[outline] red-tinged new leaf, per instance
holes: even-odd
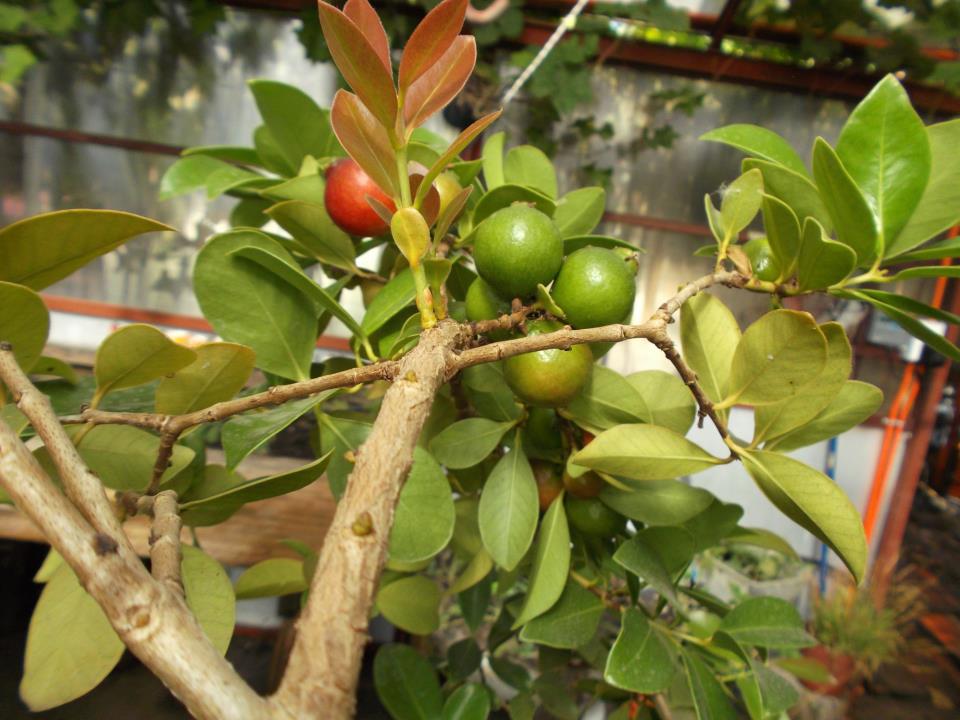
[[[426,221],[428,226],[432,226],[438,217],[440,209],[440,197],[438,192],[435,187],[430,187],[426,192],[426,194],[420,206],[420,212]],[[422,173],[412,173],[409,177],[411,196],[416,197],[424,177]]]
[[[368,204],[380,218],[384,222],[388,225],[391,223],[394,211],[375,197],[369,195],[365,198]]]
[[[331,109],[330,119],[333,130],[341,144],[347,152],[375,182],[379,186],[388,194],[394,197],[398,195],[399,187],[396,172],[396,155],[384,129],[357,96],[344,90],[339,90],[334,99]]]
[[[462,28],[468,2],[464,0],[445,0],[431,10],[412,33],[405,47],[401,60],[399,71],[399,85],[401,92],[405,91],[422,75],[436,63],[452,44]]]
[[[392,77],[392,65],[390,57],[388,38],[378,14],[367,0],[348,0],[343,9],[344,14],[354,22],[368,41]]]
[[[360,99],[385,128],[391,129],[395,126],[397,114],[397,98],[391,75],[376,52],[359,27],[342,12],[324,1],[318,3],[320,21],[325,39],[334,61],[348,83]]]
[[[475,138],[500,117],[502,110],[497,110],[479,119],[465,129],[460,134],[447,149],[437,160],[427,173],[424,181],[417,193],[415,203],[418,207],[422,202],[427,191],[437,177]]]
[[[475,38],[461,35],[456,38],[446,53],[415,82],[410,87],[404,103],[404,116],[408,132],[421,125],[432,115],[447,105],[463,88],[474,69],[477,54]]]

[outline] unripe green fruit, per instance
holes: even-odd
[[[478,274],[502,297],[509,299],[530,297],[536,292],[538,284],[548,285],[559,271],[563,257],[563,242],[553,222],[547,215],[527,205],[517,204],[497,211],[484,220],[477,229],[474,244],[474,259]]]
[[[582,499],[568,495],[565,499],[565,508],[569,524],[586,535],[609,537],[624,531],[625,518],[596,499]]]
[[[568,350],[556,349],[541,350],[504,359],[504,373],[507,383],[519,399],[530,405],[549,407],[562,407],[575,397],[589,377],[593,363],[592,352],[584,345],[575,345]],[[560,323],[540,318],[527,324],[528,336],[553,332],[564,327]]]
[[[759,237],[750,240],[740,247],[750,260],[754,276],[758,279],[772,282],[778,280],[780,273],[779,265],[773,255],[767,238]]]
[[[472,282],[467,291],[465,298],[467,316],[472,322],[494,319],[510,312],[510,303],[497,295],[491,286],[482,278],[478,277]]]
[[[612,250],[596,247],[586,247],[576,251],[566,258],[551,290],[552,297],[563,310],[570,324],[576,328],[588,328],[618,323],[631,312],[636,294],[635,275],[631,265]]]
[[[552,408],[533,407],[529,409],[525,429],[524,438],[534,446],[543,450],[558,450],[562,445],[557,413]]]

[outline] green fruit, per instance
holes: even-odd
[[[539,449],[546,450],[555,450],[562,447],[559,423],[557,414],[553,409],[541,407],[534,407],[529,410],[525,428],[524,438]]]
[[[526,205],[517,204],[497,211],[484,220],[477,229],[474,244],[474,260],[478,274],[492,286],[498,295],[508,299],[530,297],[536,292],[538,284],[548,285],[557,274],[563,260],[563,242],[552,220],[542,212]]]
[[[593,362],[593,355],[585,345],[575,345],[568,350],[552,349],[537,351],[507,358],[503,363],[505,379],[517,397],[527,404],[546,407],[560,407],[566,405],[578,393],[589,377]],[[528,336],[553,332],[564,327],[560,323],[540,318],[527,324]]]
[[[742,245],[741,248],[750,260],[754,276],[761,280],[774,282],[779,279],[780,269],[776,260],[773,255],[767,238],[757,237]]]
[[[606,248],[586,247],[572,253],[564,262],[551,291],[552,297],[563,310],[570,324],[576,328],[587,328],[619,323],[631,313],[636,294],[635,274],[628,263],[615,252]]]
[[[472,282],[467,291],[465,298],[466,311],[468,319],[472,321],[478,321],[494,319],[510,312],[510,303],[497,295],[491,286],[482,278],[478,277]]]
[[[565,499],[565,508],[569,524],[586,535],[609,537],[624,531],[625,518],[596,499],[582,499],[568,495]]]

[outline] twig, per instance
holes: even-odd
[[[509,313],[505,314],[493,319],[476,321],[469,324],[470,332],[475,335],[489,334],[498,330],[509,330],[522,324],[530,313],[534,312],[534,308],[527,306],[521,306],[520,308]]]
[[[168,490],[156,494],[153,504],[153,524],[150,535],[150,558],[153,577],[174,592],[182,596],[184,591],[180,572],[182,557],[180,538],[182,524],[178,509],[177,495],[174,491]]]

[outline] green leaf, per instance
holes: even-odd
[[[190,525],[210,524],[198,521],[210,510],[216,511],[220,508],[238,508],[247,503],[287,494],[305,487],[319,478],[326,468],[332,455],[332,450],[312,462],[288,472],[258,478],[248,481],[238,483],[228,488],[211,493],[196,492],[193,487],[184,497],[185,501],[180,505],[184,523]]]
[[[184,149],[181,153],[181,157],[189,157],[201,155],[231,163],[244,165],[259,166],[262,161],[254,148],[228,145],[207,145],[205,146],[196,146]]]
[[[824,229],[816,219],[808,217],[804,222],[798,263],[798,288],[803,291],[826,288],[846,278],[855,267],[857,262],[854,250],[846,245],[827,238]]]
[[[737,714],[723,690],[722,686],[708,666],[695,655],[688,651],[684,650],[682,656],[686,673],[687,684],[694,702],[697,716],[703,720],[737,720]]]
[[[795,560],[800,559],[793,547],[784,539],[775,533],[762,528],[750,528],[738,526],[733,532],[727,534],[724,539],[724,543],[728,545],[748,545],[776,551]]]
[[[704,207],[705,213],[711,233],[718,244],[724,243],[725,233],[722,220],[719,211],[713,203],[710,194],[704,194]],[[716,252],[716,248],[714,248],[714,255]]]
[[[760,406],[755,409],[754,441],[778,437],[806,424],[814,418],[833,401],[847,380],[852,369],[852,351],[844,329],[839,323],[830,322],[819,326],[827,341],[827,359],[822,371],[813,379],[794,397],[773,404]]]
[[[572,649],[585,645],[593,638],[605,609],[601,599],[572,580],[567,580],[561,596],[554,606],[544,613],[526,623],[520,634],[520,640],[550,647]]]
[[[188,545],[182,545],[181,576],[184,588],[186,603],[208,638],[221,655],[225,655],[233,634],[235,619],[235,602],[234,589],[226,572],[219,562],[207,555],[198,548]]]
[[[482,161],[484,180],[487,190],[491,190],[505,184],[503,164],[504,162],[503,151],[506,135],[503,131],[488,136],[483,145],[482,154]]]
[[[827,352],[825,336],[809,313],[787,310],[775,310],[764,315],[745,330],[734,354],[728,396],[722,403],[722,407],[728,407],[737,402],[754,405],[770,404],[798,395],[806,384],[820,374],[826,362]]]
[[[445,703],[442,712],[442,720],[485,720],[489,715],[491,707],[490,692],[485,686],[477,683],[470,683],[462,686],[452,693]]]
[[[780,275],[781,279],[789,279],[794,273],[801,246],[800,226],[796,216],[792,209],[782,201],[771,195],[763,195],[762,207],[764,224],[771,251],[778,265],[782,269]]]
[[[600,434],[585,447],[573,455],[571,460],[577,465],[633,480],[667,480],[704,470],[722,462],[682,436],[666,428],[644,424],[618,425]]]
[[[149,485],[160,442],[159,437],[137,427],[116,425],[101,425],[93,428],[85,434],[78,448],[80,455],[91,470],[98,476],[105,486],[115,490],[131,490],[142,491]],[[163,482],[168,482],[189,465],[194,456],[194,451],[182,445],[174,445],[171,464],[163,476]],[[51,477],[59,477],[45,447],[35,450],[35,456]],[[68,426],[67,433],[75,439],[82,431],[83,425]]]
[[[700,136],[700,140],[722,143],[737,148],[749,156],[758,158],[775,163],[801,174],[806,174],[806,169],[802,160],[789,143],[775,132],[759,126],[750,124],[732,124],[708,132]]]
[[[181,516],[185,525],[192,527],[200,527],[216,525],[226,521],[242,507],[242,503],[227,498],[209,502],[200,502],[185,511],[184,506],[195,500],[202,500],[230,491],[247,481],[244,476],[219,464],[206,464],[197,469],[189,480],[189,484],[185,489],[176,487],[180,500]]]
[[[415,203],[419,206],[434,181],[457,157],[466,147],[501,115],[501,109],[484,116],[477,120],[460,133],[427,172],[419,187]]]
[[[911,297],[879,290],[864,289],[860,290],[843,292],[842,297],[850,297],[871,303],[876,302],[890,306],[905,312],[936,319],[952,324],[960,324],[960,318],[957,314],[933,307]],[[38,372],[35,368],[34,373]]]
[[[314,396],[293,401],[265,410],[252,411],[232,418],[222,426],[221,441],[225,452],[228,468],[233,469],[246,457],[319,403],[326,399],[332,393],[328,391]]]
[[[167,375],[171,375],[194,362],[198,356],[195,352],[170,340],[163,332],[151,326],[142,324],[132,324],[115,331],[104,340],[97,351],[94,366],[94,372],[97,383],[97,391],[95,396],[97,400],[112,390],[131,387],[147,383]]]
[[[526,457],[519,447],[515,447],[496,463],[482,490],[478,513],[480,533],[483,545],[499,566],[507,570],[514,569],[526,553],[532,543],[538,520],[538,492],[532,470]]]
[[[534,189],[512,184],[505,184],[487,192],[479,200],[472,214],[472,222],[475,229],[481,222],[498,210],[519,202],[532,204],[535,208],[548,215],[553,215],[557,206],[552,199],[540,192]]]
[[[369,336],[381,328],[391,319],[412,303],[416,295],[416,291],[413,276],[409,269],[405,269],[394,277],[383,287],[370,304],[360,324],[363,331]]]
[[[678,606],[679,602],[674,585],[673,573],[668,569],[658,549],[640,531],[637,535],[623,543],[613,555],[613,560],[622,567],[635,575],[672,604]],[[690,538],[689,546],[691,557],[693,549],[693,542]]]
[[[695,399],[687,386],[677,375],[659,370],[639,371],[627,376],[626,380],[640,393],[649,414],[649,422],[669,429],[682,435],[688,431],[693,422],[697,408]]]
[[[301,593],[309,587],[305,577],[303,561],[289,558],[272,558],[257,563],[245,570],[238,578],[235,585],[236,599],[246,599],[287,595]]]
[[[696,374],[705,393],[713,402],[718,402],[726,396],[733,359],[741,337],[740,329],[732,312],[716,296],[700,293],[689,300],[681,307],[681,338],[683,357]]]
[[[905,225],[895,238],[888,238],[888,246],[885,252],[885,257],[893,257],[910,250],[960,222],[960,164],[956,160],[955,150],[960,142],[960,118],[928,126],[926,130],[931,156],[929,180],[917,206]]]
[[[565,239],[573,237],[586,235],[593,231],[602,219],[606,204],[606,191],[601,187],[587,187],[574,190],[563,196],[557,203],[554,216],[554,220],[561,237]]]
[[[15,359],[22,369],[29,372],[41,357],[49,331],[49,313],[41,297],[27,286],[0,281],[0,308],[4,308],[0,315],[0,342],[7,342],[12,345]]]
[[[480,669],[483,655],[474,637],[467,637],[450,645],[447,650],[447,669],[445,673],[447,677],[456,681],[464,680]]]
[[[928,181],[931,169],[930,146],[925,128],[903,87],[893,75],[886,75],[853,110],[842,130],[836,146],[837,155],[862,192],[877,218],[881,234],[879,255],[883,257],[885,244],[894,240],[917,207]]]
[[[792,658],[788,657],[784,657],[775,659],[776,665],[799,679],[817,683],[833,683],[835,679],[823,664],[811,658],[801,657]]]
[[[817,642],[804,630],[804,623],[798,611],[791,603],[776,597],[754,597],[743,600],[730,611],[722,620],[719,628],[743,645],[775,649],[792,649],[810,646]]]
[[[937,260],[945,258],[955,258],[960,256],[960,237],[950,238],[944,240],[887,260],[883,265],[898,265],[902,263],[909,263],[919,261]]]
[[[900,271],[890,279],[896,281],[911,279],[922,278],[949,277],[953,278],[960,277],[960,266],[946,265],[936,265],[934,266],[928,266],[912,267]]]
[[[469,628],[475,633],[483,622],[489,605],[491,590],[492,578],[489,574],[489,570],[494,566],[487,553],[481,549],[480,553],[486,556],[489,562],[487,571],[483,576],[482,580],[467,587],[456,591],[458,601],[463,618]],[[452,586],[449,591],[450,595],[455,592]]]
[[[861,381],[848,380],[840,389],[830,404],[826,407],[812,420],[805,425],[787,434],[771,440],[765,448],[786,452],[834,437],[865,421],[879,409],[883,400],[883,393],[879,388]]]
[[[252,80],[248,84],[264,122],[279,151],[288,165],[293,168],[299,168],[305,156],[320,158],[341,155],[340,148],[331,130],[328,112],[322,109],[307,95],[297,88],[280,82],[268,80]]]
[[[377,595],[376,602],[379,612],[396,627],[415,635],[428,635],[439,628],[439,605],[441,598],[441,591],[432,579],[422,576],[408,576],[395,581],[381,588]]]
[[[725,503],[715,498],[711,504],[703,511],[684,522],[683,528],[693,536],[695,552],[699,552],[716,546],[735,529],[744,512],[742,507],[733,503]]]
[[[196,359],[172,375],[161,379],[156,392],[156,412],[166,414],[183,414],[202,409],[219,402],[231,399],[244,387],[255,365],[255,354],[251,349],[235,343],[213,342],[194,348]]]
[[[599,496],[602,502],[626,517],[639,521],[648,526],[675,525],[682,523],[706,509],[713,501],[713,497],[708,491],[674,480],[632,482],[629,491],[623,491],[608,485],[603,488]]]
[[[834,151],[826,141],[818,137],[814,143],[813,156],[813,173],[820,196],[828,210],[840,242],[854,250],[859,265],[867,265],[883,252],[883,238],[875,216],[863,194]]]
[[[858,582],[862,580],[865,570],[867,550],[862,521],[856,508],[838,486],[826,476],[801,462],[775,452],[763,451],[752,451],[741,454],[744,465],[762,491],[782,512],[821,540],[838,554]]]
[[[564,255],[569,255],[580,248],[591,246],[611,249],[624,248],[636,253],[641,254],[646,251],[627,241],[614,237],[599,235],[574,235],[564,238]],[[715,252],[716,246],[710,246]]]
[[[553,164],[547,155],[541,150],[531,145],[521,145],[510,149],[506,154],[503,170],[506,183],[532,188],[551,198],[557,198],[557,177]]]
[[[377,695],[394,720],[435,720],[442,717],[443,701],[439,684],[431,664],[409,645],[389,644],[381,647],[375,656],[373,667],[373,676]]]
[[[63,558],[56,550],[51,547],[48,552],[41,566],[37,571],[33,578],[33,582],[42,584],[49,582],[58,569],[64,564]]]
[[[435,436],[430,443],[430,451],[440,463],[452,469],[460,469],[470,467],[482,461],[498,447],[504,435],[516,424],[512,421],[498,422],[484,418],[469,418],[450,425]]]
[[[759,170],[749,170],[736,179],[724,190],[720,210],[720,221],[727,241],[734,237],[748,226],[760,210],[763,193],[763,177]]]
[[[20,697],[32,712],[39,712],[62,705],[85,694],[99,685],[118,663],[124,651],[124,645],[99,606],[80,584],[70,567],[64,564],[59,567],[45,586],[35,607],[27,635],[23,677],[20,684]]]
[[[179,159],[169,167],[162,178],[158,195],[160,200],[166,200],[205,187],[208,200],[238,188],[252,186],[260,186],[271,181],[257,173],[205,155],[196,155]]]
[[[321,439],[324,450],[333,449],[334,453],[327,471],[327,479],[335,498],[339,499],[345,490],[348,478],[353,469],[354,462],[353,455],[367,438],[372,426],[368,423],[329,416],[321,416]]]
[[[440,552],[452,538],[455,520],[454,505],[450,485],[441,467],[431,455],[421,448],[415,448],[414,459],[409,475],[400,492],[390,537],[389,552],[390,560],[411,563],[428,559]]]
[[[652,418],[650,411],[640,393],[629,381],[617,372],[604,366],[593,364],[591,375],[580,392],[568,405],[565,412],[575,423],[596,434],[620,424],[651,422]]]
[[[604,680],[614,686],[631,692],[648,694],[659,692],[668,687],[676,671],[675,657],[667,641],[641,610],[629,608],[622,614],[622,625],[616,640],[610,651],[604,672]]]
[[[765,193],[782,201],[792,209],[801,225],[808,216],[814,218],[829,231],[833,229],[833,222],[816,186],[805,173],[799,173],[780,165],[765,161],[747,158],[742,163],[742,170],[759,169],[763,176]]]
[[[354,247],[350,236],[334,224],[323,205],[299,200],[289,200],[277,204],[268,209],[266,213],[293,236],[309,255],[328,265],[352,272],[356,271]]]
[[[882,302],[872,297],[869,302],[876,308],[889,317],[909,333],[943,355],[955,361],[960,361],[960,350],[942,335],[925,324],[894,306]]]
[[[194,270],[194,288],[201,309],[218,334],[228,341],[247,345],[256,353],[257,363],[260,368],[285,378],[304,379],[308,377],[316,339],[317,320],[313,305],[305,299],[300,291],[273,273],[264,273],[261,267],[232,253],[240,248],[256,247],[294,263],[288,253],[275,241],[260,232],[249,230],[239,230],[216,236],[208,241],[199,253]]]
[[[294,200],[317,204],[324,203],[325,183],[324,177],[316,172],[291,178],[260,190],[259,193],[268,204],[263,209],[263,213],[278,201],[287,201]]]
[[[299,166],[290,164],[286,159],[281,148],[266,125],[260,125],[253,131],[253,140],[255,148],[263,166],[267,169],[283,177],[295,176]]]
[[[570,564],[570,534],[563,503],[563,492],[553,500],[544,517],[540,529],[530,577],[530,585],[519,613],[512,628],[516,629],[550,609],[559,599],[566,583]]]
[[[9,225],[0,231],[0,257],[4,258],[0,270],[0,281],[22,284],[34,290],[42,289],[66,277],[95,258],[117,248],[134,237],[149,232],[172,231],[171,226],[130,213],[115,211],[75,209],[52,212],[34,216]]]
[[[79,380],[79,376],[74,368],[69,364],[58,358],[41,355],[30,370],[30,374],[34,376],[50,376],[59,378],[74,386],[78,384]]]

